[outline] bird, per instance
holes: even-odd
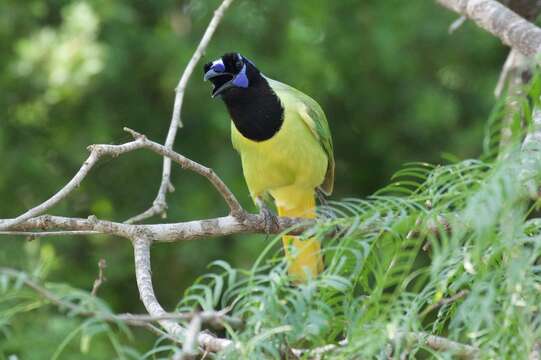
[[[274,216],[265,204],[265,200],[273,200],[279,216],[313,219],[316,217],[316,196],[323,194],[329,196],[333,191],[335,167],[331,132],[324,112],[318,103],[306,94],[290,86],[265,76],[252,61],[237,52],[230,52],[215,60],[204,65],[204,81],[209,80],[213,85],[211,97],[223,99],[231,121],[231,138],[233,146],[240,155],[243,173],[251,197],[264,216]],[[304,283],[314,278],[323,271],[323,259],[319,242],[316,238],[303,239],[299,236],[285,235],[282,239],[288,264],[288,274],[294,283]]]

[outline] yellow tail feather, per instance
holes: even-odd
[[[285,254],[289,262],[288,269],[288,274],[292,277],[294,282],[299,283],[305,283],[309,278],[313,278],[323,271],[323,260],[320,249],[320,243],[315,239],[310,239],[302,240],[296,236],[287,235],[282,237],[283,245],[285,250]],[[290,206],[285,206],[284,202],[277,201],[277,209],[280,216],[296,217],[311,218],[315,218],[315,198],[313,193],[311,196],[303,196],[301,201],[297,203],[294,207]],[[290,254],[289,250],[291,246],[296,249],[295,254]]]

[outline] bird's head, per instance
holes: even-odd
[[[260,73],[252,62],[238,53],[226,53],[220,58],[204,65],[204,80],[208,80],[212,82],[214,86],[212,93],[212,97],[223,95],[229,92],[233,89],[246,89],[255,83],[260,76]]]

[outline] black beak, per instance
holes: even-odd
[[[223,71],[223,68],[219,68],[211,63],[209,63],[204,66],[204,81],[208,80],[212,82],[214,86],[212,93],[213,98],[221,94],[226,90],[234,86],[232,82],[234,75],[230,73]]]
[[[205,72],[204,77],[204,81],[205,81],[209,80],[218,76],[224,75],[223,71],[222,73],[220,73],[215,71],[214,69],[210,68],[209,70]]]

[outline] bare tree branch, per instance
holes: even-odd
[[[141,299],[145,307],[151,316],[160,316],[166,313],[157,300],[153,289],[151,273],[150,250],[151,241],[147,238],[143,237],[138,237],[133,240],[135,263],[135,268],[137,283]],[[218,352],[233,344],[231,340],[219,338],[204,332],[200,332],[197,336],[197,344],[212,352]],[[173,337],[185,340],[187,334],[185,329],[175,322],[170,320],[160,320],[159,324]]]
[[[113,235],[130,239],[134,236],[141,234],[148,236],[155,242],[172,242],[190,240],[245,233],[266,233],[265,218],[260,214],[247,214],[242,221],[232,216],[167,224],[125,224],[92,218],[88,219],[45,215],[34,218],[12,227],[13,231],[2,231],[0,235],[16,235],[39,236],[40,232],[34,232],[35,229],[52,230],[58,229],[63,230],[58,232],[45,232],[49,234],[59,233],[68,235],[87,234],[104,234]],[[300,234],[315,222],[306,219],[278,217],[278,228],[272,229],[277,234],[284,232],[294,235]]]
[[[94,216],[90,216],[86,219],[82,218],[75,218],[47,215],[43,215],[28,220],[9,228],[15,231],[3,231],[0,235],[9,235],[13,234],[20,235],[30,234],[39,236],[40,232],[31,232],[36,229],[49,230],[62,230],[60,231],[52,231],[48,233],[64,233],[72,235],[83,234],[106,234],[129,238],[132,230],[130,225],[103,220],[99,220]]]
[[[526,20],[514,12],[495,0],[436,0],[439,4],[460,14],[474,21],[477,25],[499,38],[502,42],[511,47],[517,49],[523,54],[527,56],[534,56],[541,51],[541,29]]]
[[[467,19],[465,16],[460,16],[460,17],[453,21],[449,27],[448,29],[448,33],[451,34],[452,34],[462,26]]]
[[[144,135],[140,134],[129,128],[124,128],[124,130],[130,133],[138,141],[142,141],[142,146],[175,162],[183,168],[194,172],[208,179],[211,183],[222,196],[229,207],[231,215],[241,218],[244,216],[244,210],[234,195],[221,179],[216,174],[213,170],[185,157],[167,147],[147,139]]]
[[[524,97],[524,86],[529,82],[533,75],[533,71],[535,64],[535,60],[531,57],[525,56],[517,48],[511,48],[503,67],[495,90],[495,97],[500,99],[507,85],[505,113],[502,122],[500,141],[500,149],[505,150],[507,145],[511,144],[513,135],[513,123],[520,111],[520,99]],[[507,6],[512,10],[529,21],[534,21],[541,11],[541,0],[501,0],[501,2]],[[501,151],[499,155],[504,157],[507,155],[505,151]]]
[[[66,185],[50,198],[41,204],[29,210],[13,219],[8,219],[0,220],[0,230],[4,231],[8,229],[13,229],[14,226],[42,214],[60,201],[65,198],[78,187],[93,167],[102,157],[107,156],[115,157],[135,150],[144,148],[171,159],[183,168],[194,172],[206,178],[222,196],[229,207],[231,215],[239,219],[244,219],[245,212],[234,195],[213,170],[183,156],[155,142],[148,140],[145,136],[126,128],[125,130],[131,133],[136,139],[133,141],[119,145],[110,145],[106,144],[92,145],[88,147],[91,153],[78,172]],[[65,228],[64,230],[85,230],[83,229]],[[117,227],[123,227],[119,223]]]
[[[176,94],[175,97],[172,117],[165,143],[167,149],[172,150],[177,132],[178,128],[182,126],[181,117],[181,109],[187,84],[197,64],[203,55],[211,39],[225,12],[229,7],[233,0],[224,0],[215,12],[198,46],[187,65],[183,73],[175,90]],[[142,213],[131,218],[126,221],[128,223],[136,223],[156,215],[161,214],[164,218],[167,207],[166,197],[168,191],[175,190],[170,181],[171,169],[171,160],[168,156],[163,158],[163,168],[161,184],[156,197],[151,207]]]

